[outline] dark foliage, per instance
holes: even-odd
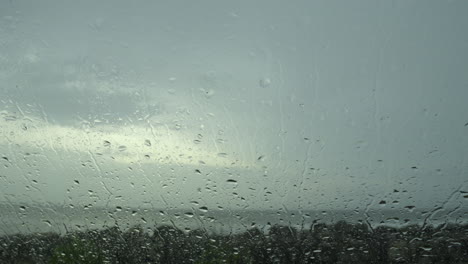
[[[212,234],[202,230],[183,231],[170,226],[158,226],[151,235],[138,226],[124,232],[116,227],[100,230],[90,230],[83,232],[72,232],[62,236],[51,233],[29,234],[19,234],[0,237],[0,263],[50,263],[54,264],[65,263],[184,263],[230,263],[234,264],[247,263],[457,263],[468,263],[468,225],[444,225],[437,227],[415,225],[398,228],[383,226],[372,229],[363,224],[352,224],[342,221],[331,225],[316,222],[308,229],[299,230],[288,226],[272,226],[268,233],[256,228],[237,234]]]

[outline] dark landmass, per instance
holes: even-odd
[[[309,263],[468,263],[468,224],[444,224],[436,227],[428,225],[415,225],[400,227],[379,226],[375,228],[365,224],[353,224],[343,221],[332,224],[314,223],[309,228],[299,229],[288,226],[272,225],[267,232],[255,227],[242,233],[228,234],[215,234],[202,229],[192,230],[181,230],[171,226],[163,226],[155,227],[150,234],[139,225],[122,232],[117,226],[99,230],[76,231],[61,235],[54,233],[40,233],[7,235],[0,237],[0,263],[68,263],[178,263]]]

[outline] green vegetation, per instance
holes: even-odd
[[[237,234],[212,234],[201,230],[183,231],[170,226],[159,226],[150,233],[137,226],[124,232],[116,227],[100,230],[90,230],[83,232],[74,232],[61,236],[51,233],[30,234],[26,235],[20,234],[0,237],[0,263],[87,263],[91,264],[106,263],[193,263],[200,264],[223,263],[394,263],[468,263],[468,225],[459,225],[449,224],[436,227],[428,226],[423,227],[414,225],[398,228],[382,226],[373,229],[363,224],[352,224],[342,221],[334,224],[314,223],[307,229],[300,230],[287,226],[273,226],[266,232],[256,228]]]

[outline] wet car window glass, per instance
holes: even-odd
[[[0,263],[468,263],[468,34],[468,1],[180,1],[59,1],[5,0],[0,2]]]

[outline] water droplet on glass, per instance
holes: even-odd
[[[259,84],[262,88],[266,88],[270,86],[271,82],[270,78],[262,78],[261,80],[260,78]]]
[[[187,217],[191,218],[195,215],[191,212],[186,212],[184,215]]]
[[[48,227],[52,227],[52,223],[48,220],[43,220],[43,221]]]
[[[126,146],[122,145],[118,147],[118,150],[122,152],[126,150],[128,148]]]

